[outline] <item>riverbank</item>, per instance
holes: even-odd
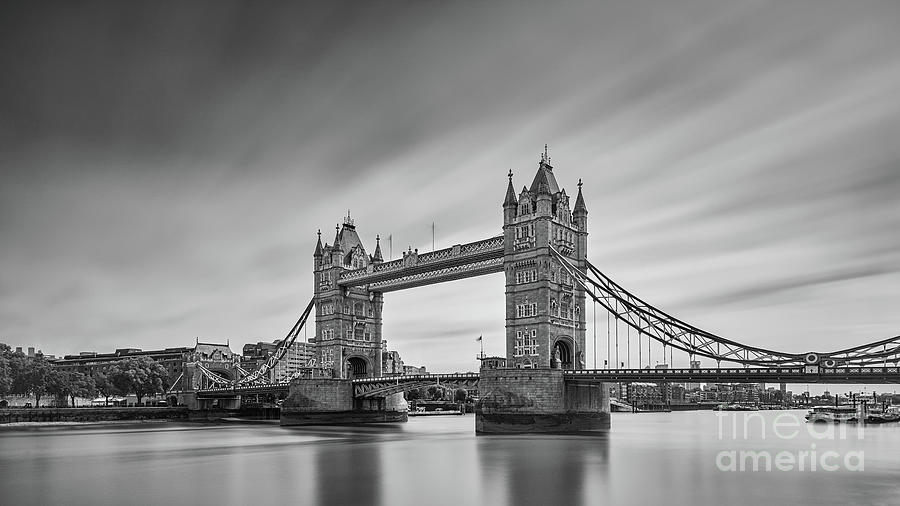
[[[52,430],[57,429],[61,430],[98,427],[133,427],[141,425],[161,425],[172,423],[174,420],[160,419],[158,420],[130,420],[108,421],[76,422],[16,422],[0,424],[0,432],[7,431]]]
[[[0,409],[0,427],[22,427],[55,424],[88,424],[108,422],[181,421],[189,421],[189,410],[185,407],[84,407],[82,408],[41,408],[19,409]]]

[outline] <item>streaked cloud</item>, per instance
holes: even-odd
[[[900,39],[895,24],[900,7],[892,2],[790,2],[640,1],[624,3],[403,2],[262,5],[228,2],[133,6],[104,3],[73,6],[8,3],[0,7],[0,256],[0,340],[59,354],[133,346],[146,348],[186,345],[195,339],[238,343],[279,338],[290,328],[311,292],[311,256],[317,228],[330,242],[334,225],[350,208],[369,250],[376,235],[391,236],[394,257],[408,247],[429,250],[435,221],[437,248],[499,234],[507,170],[514,169],[517,188],[529,183],[544,143],[549,143],[558,178],[571,194],[582,177],[591,222],[590,260],[635,293],[695,324],[735,339],[793,351],[839,348],[900,333],[896,304],[900,297],[900,118]],[[503,291],[499,277],[493,276],[387,295],[385,336],[407,361],[439,370],[471,370],[481,333],[488,353],[503,354]],[[606,336],[605,315],[598,315],[598,335]]]

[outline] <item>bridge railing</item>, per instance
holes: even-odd
[[[783,367],[763,368],[757,367],[645,369],[600,369],[568,370],[564,371],[565,378],[604,381],[748,381],[752,382],[761,381],[797,380],[802,381],[820,379],[835,378],[834,382],[845,382],[840,378],[867,378],[870,383],[872,379],[884,380],[889,383],[900,382],[900,367],[892,366],[884,367],[851,367],[817,368],[813,373],[802,367]],[[448,374],[427,374],[405,375],[352,379],[351,383],[355,386],[374,385],[385,385],[409,383],[431,383],[479,380],[479,373],[450,373]],[[276,382],[278,383],[237,385],[203,389],[203,393],[229,393],[238,394],[246,392],[260,391],[287,390],[291,382]]]
[[[604,369],[568,370],[564,373],[566,377],[576,378],[583,377],[615,378],[619,380],[626,380],[632,378],[636,380],[652,381],[656,378],[683,378],[688,377],[702,380],[705,376],[713,380],[717,378],[745,378],[752,381],[754,377],[762,377],[771,378],[776,377],[793,378],[814,377],[865,376],[880,377],[893,380],[900,379],[900,367],[894,366],[875,367],[868,366],[864,367],[836,367],[832,368],[814,367],[757,367],[658,369]]]
[[[452,380],[458,380],[475,379],[479,378],[479,373],[451,373],[447,374],[422,374],[408,375],[386,376],[374,378],[364,378],[354,379],[350,382],[354,384],[381,383],[405,381]]]

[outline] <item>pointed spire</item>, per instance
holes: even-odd
[[[333,248],[335,250],[341,250],[340,231],[340,225],[336,223],[336,233]]]
[[[517,200],[512,182],[513,174],[512,170],[510,170],[508,175],[509,181],[505,199],[503,205],[505,207],[513,207],[517,206]]]
[[[320,228],[317,232],[317,243],[314,254],[315,257],[321,257],[323,254],[323,248],[321,240],[321,232]]]
[[[560,191],[559,186],[553,173],[552,168],[549,164],[550,159],[547,146],[545,144],[545,151],[541,154],[541,158],[536,175],[529,189],[532,194],[547,194],[554,195]]]
[[[383,258],[380,246],[380,237],[378,234],[376,237],[376,246],[372,259],[373,262],[383,262]]]
[[[582,213],[586,215],[588,213],[582,193],[582,186],[583,184],[581,179],[579,179],[578,186],[578,193],[573,213],[576,214]]]

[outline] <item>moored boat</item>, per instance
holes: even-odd
[[[900,411],[894,408],[889,408],[887,409],[878,409],[870,411],[865,418],[865,423],[870,424],[874,424],[891,423],[900,421]]]
[[[739,404],[735,403],[736,404],[723,404],[719,405],[717,409],[721,411],[756,411],[759,409],[755,406]]]
[[[813,423],[854,423],[859,421],[856,408],[852,406],[814,406],[805,417],[808,422]]]

